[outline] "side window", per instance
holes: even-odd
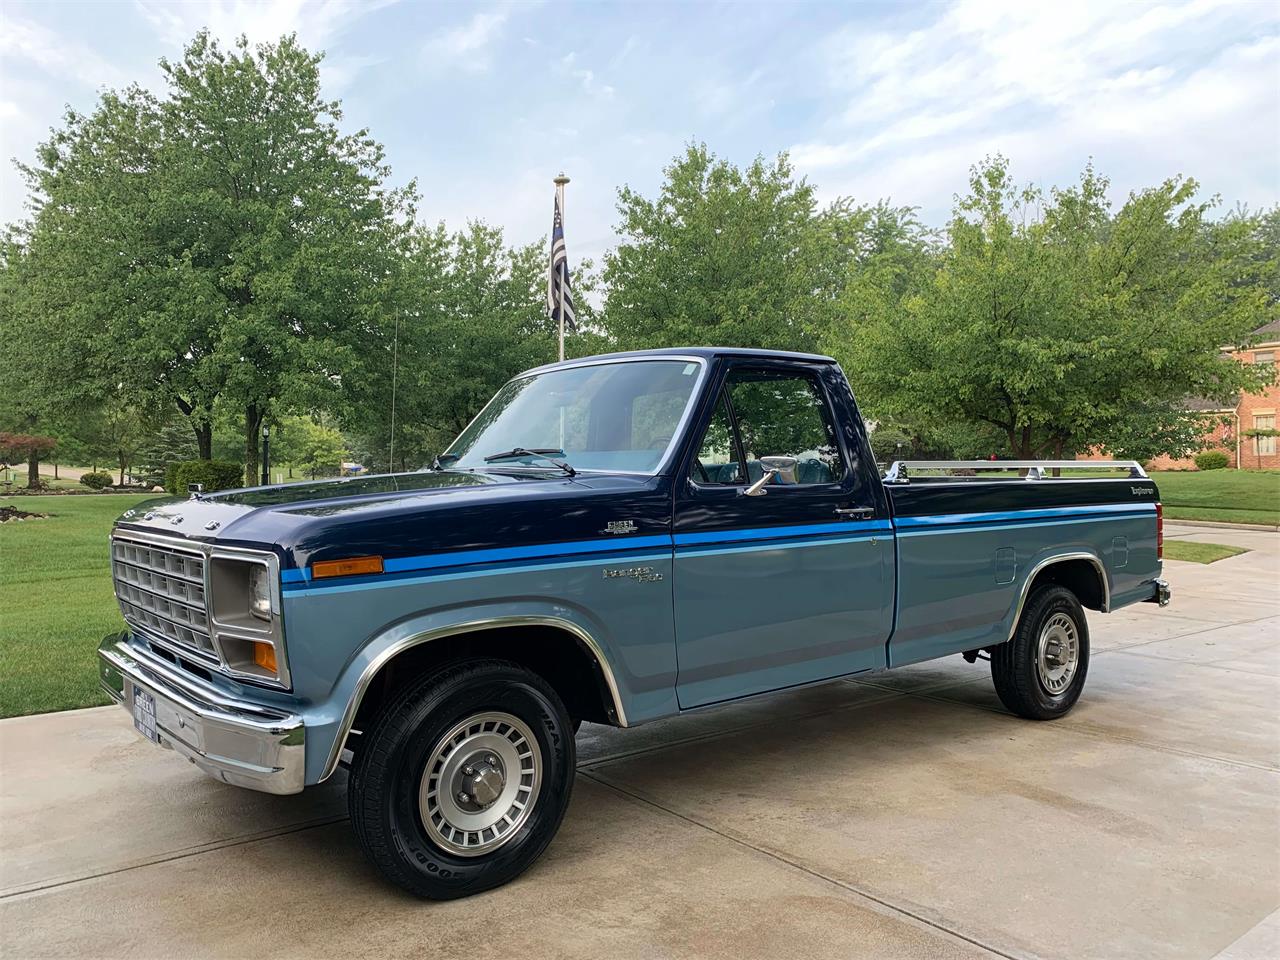
[[[715,410],[704,434],[692,472],[694,481],[703,484],[739,484],[744,482],[736,450],[736,444],[731,420],[728,414],[725,397],[723,392],[717,402]]]
[[[731,375],[728,385],[730,402],[741,434],[749,481],[753,482],[764,473],[759,458],[767,456],[789,456],[797,459],[796,485],[840,482],[845,471],[833,422],[824,396],[815,380],[809,376],[770,370],[739,370]]]

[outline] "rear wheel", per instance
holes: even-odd
[[[1089,634],[1083,608],[1074,593],[1061,585],[1047,584],[1032,591],[1011,641],[991,649],[991,671],[996,691],[1003,704],[1012,712],[1027,719],[1048,720],[1065,715],[1075,704],[1084,686],[1089,662]]]
[[[511,881],[537,859],[557,831],[569,800],[576,755],[571,721],[556,693],[537,675],[506,661],[486,660],[452,666],[411,686],[382,714],[356,756],[349,781],[349,807],[356,835],[365,854],[386,878],[420,897],[452,900]]]

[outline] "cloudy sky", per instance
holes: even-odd
[[[28,158],[67,104],[87,111],[101,89],[134,81],[159,89],[158,57],[177,57],[184,41],[203,25],[225,39],[243,33],[258,42],[295,30],[306,45],[328,52],[323,70],[328,95],[342,98],[350,126],[366,126],[385,144],[398,181],[419,178],[423,218],[457,225],[474,216],[504,226],[511,241],[533,241],[549,230],[552,175],[568,172],[567,229],[571,257],[597,256],[612,243],[617,186],[654,190],[664,164],[692,138],[737,162],[786,150],[826,198],[842,195],[916,205],[927,222],[942,224],[971,164],[994,151],[1010,156],[1016,177],[1048,185],[1072,181],[1089,158],[1112,178],[1117,196],[1183,172],[1231,205],[1268,206],[1280,201],[1280,3],[1269,0],[1126,3],[939,2],[930,4],[797,2],[429,3],[418,0],[102,0],[93,3],[2,0],[0,4],[0,154],[7,160],[0,184],[0,221],[23,214],[22,184],[8,160]]]

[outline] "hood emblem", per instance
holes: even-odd
[[[220,526],[220,521],[212,520],[205,524],[204,529],[211,531],[218,529]]]
[[[155,514],[154,511],[149,511],[144,514],[143,518],[145,521],[149,521],[155,518]]]
[[[619,520],[615,521],[609,521],[602,533],[618,535],[634,533],[637,529],[636,523],[631,520]]]

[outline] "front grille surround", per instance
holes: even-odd
[[[112,570],[116,596],[126,623],[139,630],[146,636],[183,655],[193,655],[218,667],[221,663],[210,625],[206,601],[207,591],[205,583],[206,558],[203,552],[188,550],[181,547],[140,542],[116,534],[112,539]]]
[[[273,553],[201,544],[143,532],[116,529],[111,538],[112,577],[117,601],[126,624],[144,640],[196,665],[210,668],[232,677],[272,687],[289,689],[289,678],[282,620],[278,561]],[[272,586],[273,617],[269,624],[219,620],[219,612],[229,600],[224,582],[222,599],[213,598],[214,565],[228,561],[260,564],[267,568]],[[279,673],[274,677],[245,658],[252,642],[269,642],[275,649]]]

